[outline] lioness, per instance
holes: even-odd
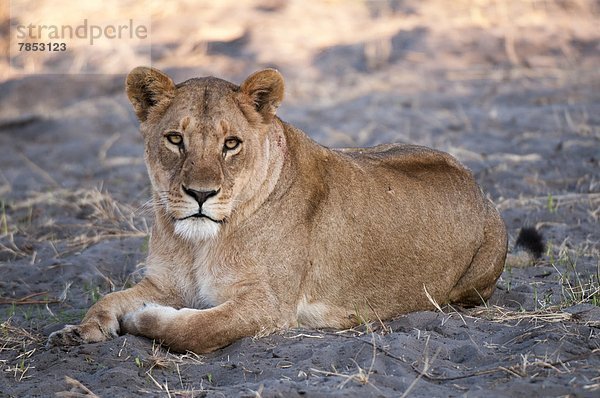
[[[79,326],[68,325],[50,336],[50,345],[100,342],[126,332],[160,340],[176,351],[209,352],[241,338],[290,327],[348,328],[365,319],[387,319],[408,312],[433,308],[429,296],[438,303],[476,304],[491,296],[504,265],[508,237],[502,220],[492,204],[484,196],[470,172],[449,154],[419,146],[390,144],[369,148],[331,150],[315,143],[306,134],[274,115],[284,96],[284,80],[278,71],[269,69],[254,73],[239,86],[213,77],[191,79],[177,85],[165,74],[153,68],[137,67],[126,78],[126,91],[139,120],[145,146],[145,158],[152,187],[155,216],[144,279],[132,288],[109,294],[93,305]]]

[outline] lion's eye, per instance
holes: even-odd
[[[230,137],[232,138],[227,138],[224,143],[224,150],[226,151],[230,151],[234,150],[239,147],[240,143],[241,145],[241,140],[235,137]]]
[[[182,145],[183,141],[183,137],[180,134],[176,133],[171,133],[166,135],[166,139],[172,144],[178,146]]]

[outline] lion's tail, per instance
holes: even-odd
[[[513,267],[526,267],[533,264],[542,257],[546,250],[546,245],[543,235],[534,227],[523,227],[519,232],[512,252],[507,255],[506,266]]]

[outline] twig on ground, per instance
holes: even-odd
[[[427,376],[429,370],[439,354],[441,349],[439,346],[430,361],[429,356],[429,337],[428,337],[425,344],[425,350],[424,354],[423,367],[416,378],[413,380],[409,386],[404,392],[400,398],[406,398],[414,388],[420,379]],[[414,366],[413,364],[413,369],[415,369]]]
[[[58,397],[73,398],[87,397],[88,398],[100,398],[88,388],[79,381],[75,379],[65,375],[65,381],[70,387],[70,391],[57,392],[55,395]]]
[[[33,293],[23,297],[17,299],[3,298],[0,297],[0,305],[6,304],[15,305],[23,305],[44,304],[57,303],[61,301],[57,299],[33,300],[31,298],[38,296],[48,294],[48,292],[40,292],[38,293]]]
[[[423,374],[423,377],[433,381],[448,381],[480,376],[501,372],[505,372],[518,377],[523,377],[526,375],[521,372],[522,368],[522,364],[514,364],[516,365],[506,367],[504,366],[498,366],[493,368],[455,376],[441,377],[434,376],[427,374]],[[571,362],[586,359],[593,355],[600,353],[600,347],[591,351],[564,360],[560,360],[552,362],[540,361],[535,361],[527,364],[550,369],[557,370],[557,366]],[[413,369],[417,372],[421,371],[413,366]]]

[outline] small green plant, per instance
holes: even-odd
[[[357,322],[359,327],[360,326],[365,326],[363,327],[368,328],[369,326],[369,321],[364,317],[366,316],[362,315],[367,313],[366,311],[362,311],[356,303],[354,306],[354,314],[353,314],[355,322]]]
[[[100,292],[100,288],[97,286],[90,286],[88,283],[84,284],[84,290],[89,296],[92,303],[96,303],[102,296]]]
[[[546,247],[547,245],[547,249],[546,256],[548,257],[550,264],[554,264],[555,263],[554,250],[552,242],[548,241]]]
[[[141,359],[140,360],[139,356],[136,356],[134,360],[137,367],[139,368],[143,368],[143,363]]]
[[[548,194],[547,203],[547,208],[550,213],[556,213],[556,212],[558,208],[558,204],[555,200],[555,199],[551,193]]]
[[[209,383],[212,384],[213,382],[213,377],[212,373],[207,373],[206,377]]]
[[[512,274],[512,266],[507,262],[505,267],[506,279],[505,277],[506,282],[506,286],[507,292],[510,292],[511,290]]]
[[[33,318],[33,314],[34,308],[30,306],[26,306],[26,308],[21,311],[22,313],[22,315],[25,321],[29,321]]]
[[[143,239],[142,243],[140,247],[140,251],[143,253],[148,253],[149,243],[149,236],[145,236]]]
[[[101,296],[100,291],[98,287],[95,287],[90,293],[92,302],[95,303],[101,298]]]
[[[595,292],[592,296],[591,299],[591,303],[596,306],[600,306],[600,258],[598,259],[597,260],[597,264],[595,276],[595,288],[596,288]]]
[[[72,323],[80,321],[83,318],[87,311],[87,309],[73,310],[68,311],[63,309],[59,309],[61,310],[56,311],[53,316],[56,322],[67,323]]]
[[[5,206],[5,202],[2,200],[0,200],[1,223],[2,227],[2,236],[8,235],[8,224]]]

